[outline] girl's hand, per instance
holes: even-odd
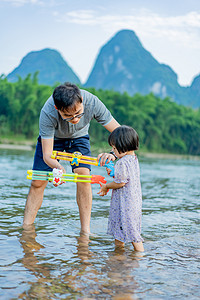
[[[100,182],[100,187],[101,185],[100,191],[97,193],[101,196],[102,196],[106,195],[109,190],[106,186],[107,185]]]

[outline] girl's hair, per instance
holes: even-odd
[[[110,134],[108,138],[108,142],[110,146],[115,146],[119,153],[123,153],[128,151],[137,150],[139,149],[139,138],[137,132],[131,127],[125,125],[121,125],[123,126],[118,127]]]
[[[63,83],[65,84],[60,85],[54,89],[53,96],[54,104],[56,105],[57,109],[63,111],[71,107],[72,107],[78,103],[82,103],[82,98],[80,90],[76,85],[68,82]]]

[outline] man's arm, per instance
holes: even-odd
[[[106,161],[109,163],[112,159],[114,161],[116,159],[114,155],[112,154],[106,153],[102,153],[98,155],[97,160],[98,160],[98,162],[101,157],[100,165],[103,166],[104,166]],[[120,125],[113,117],[112,119],[108,124],[104,126],[109,132],[111,132],[116,128],[120,126]]]
[[[43,159],[48,166],[49,166],[53,169],[54,168],[61,169],[64,173],[66,172],[63,166],[56,160],[51,158],[52,153],[53,149],[54,140],[52,139],[41,139],[42,143],[43,157]]]
[[[120,126],[120,125],[113,117],[112,119],[108,124],[104,126],[109,132],[111,132],[116,128]]]

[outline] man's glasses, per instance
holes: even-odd
[[[64,121],[70,121],[74,119],[75,118],[80,118],[84,115],[84,111],[83,113],[76,115],[72,117],[67,118],[63,118]]]

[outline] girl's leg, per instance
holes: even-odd
[[[134,248],[135,251],[144,252],[144,250],[143,243],[141,242],[135,243],[137,242],[132,242],[132,244]]]
[[[115,246],[121,248],[125,247],[124,246],[124,243],[120,241],[115,239]]]

